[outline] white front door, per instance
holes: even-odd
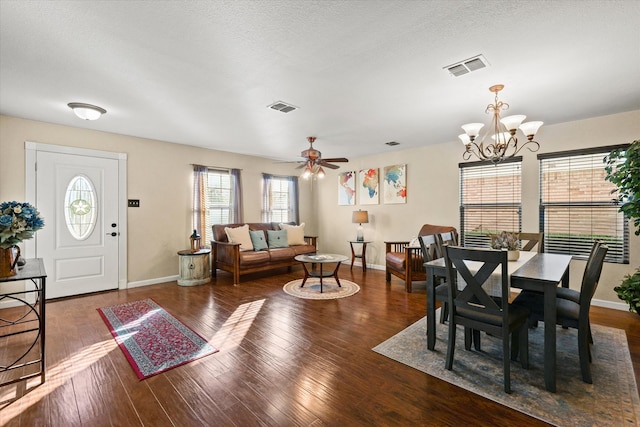
[[[43,258],[47,274],[46,299],[57,298],[118,288],[119,268],[119,231],[118,160],[114,159],[54,152],[36,151],[36,205],[45,220],[45,227],[38,231],[36,242],[36,257]]]

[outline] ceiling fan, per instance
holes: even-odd
[[[302,175],[303,178],[307,178],[315,173],[320,178],[324,177],[325,173],[322,166],[332,169],[337,169],[340,167],[331,163],[337,163],[348,162],[348,159],[344,158],[331,158],[323,159],[321,156],[321,152],[313,148],[313,144],[317,138],[313,136],[309,136],[307,139],[311,147],[301,152],[301,156],[306,160],[300,161],[301,165],[296,168],[306,168]]]

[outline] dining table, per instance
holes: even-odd
[[[557,287],[559,283],[564,287],[569,287],[569,268],[572,255],[526,252],[521,252],[518,261],[510,261],[508,267],[510,287],[525,290],[531,290],[540,292],[544,294],[544,376],[546,389],[551,392],[556,392],[556,303]],[[444,257],[424,263],[427,277],[427,346],[429,350],[435,350],[436,334],[436,321],[435,290],[437,277],[446,277],[446,267]]]

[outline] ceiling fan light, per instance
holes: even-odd
[[[322,179],[323,178],[325,177],[325,172],[322,167],[319,167],[317,173],[318,178]]]
[[[514,115],[506,117],[505,117],[500,120],[501,123],[505,126],[507,130],[512,131],[513,131],[517,130],[521,123],[526,119],[526,115]]]
[[[102,114],[106,114],[106,110],[100,107],[94,105],[83,103],[79,103],[73,102],[68,104],[68,107],[72,109],[76,115],[78,117],[84,120],[96,120],[100,118]]]
[[[529,136],[534,136],[542,125],[543,125],[543,121],[530,121],[532,122],[523,123],[519,126],[520,130],[528,137]]]
[[[477,136],[484,125],[483,123],[471,123],[467,124],[461,125],[466,134],[472,139],[473,139]]]
[[[304,179],[308,179],[313,173],[313,171],[309,163],[308,162],[301,176]]]

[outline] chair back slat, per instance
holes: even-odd
[[[537,246],[537,251],[541,254],[544,250],[544,233],[519,233],[519,239],[522,246],[521,251],[530,251]]]
[[[433,260],[439,258],[437,251],[437,243],[435,235],[425,235],[418,238],[422,251],[424,262],[428,262]]]
[[[454,246],[458,246],[459,244],[458,236],[457,231],[454,230],[446,232],[435,234],[437,245],[436,244],[437,251],[437,258],[444,257],[444,252],[443,248],[445,245]]]

